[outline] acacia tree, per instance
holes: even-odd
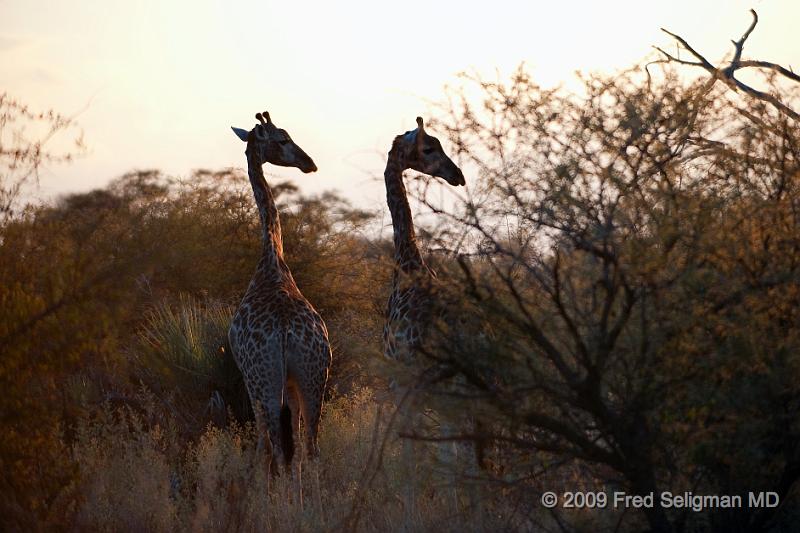
[[[799,392],[794,384],[800,376],[798,325],[800,321],[800,136],[790,117],[774,106],[756,105],[744,109],[722,89],[682,82],[670,68],[655,82],[635,70],[612,77],[584,77],[584,96],[539,88],[521,68],[508,84],[472,78],[483,92],[482,105],[473,107],[463,94],[455,94],[441,124],[476,178],[470,194],[453,204],[437,202],[423,183],[417,195],[448,221],[441,246],[460,244],[460,269],[443,278],[452,281],[450,295],[465,294],[464,305],[484,319],[486,333],[479,342],[450,325],[442,325],[438,344],[428,355],[461,376],[454,385],[428,387],[474,413],[476,423],[453,438],[494,445],[502,486],[520,489],[523,502],[537,502],[536,490],[576,490],[575,481],[564,483],[565,468],[580,468],[582,482],[596,488],[657,496],[663,491],[745,495],[748,491],[775,490],[785,503],[778,509],[709,510],[701,514],[655,506],[606,518],[636,529],[642,516],[655,532],[710,526],[722,531],[754,531],[790,519],[791,493],[800,472]],[[564,511],[555,515],[558,522],[587,519]],[[798,91],[784,94],[783,104],[798,103]]]

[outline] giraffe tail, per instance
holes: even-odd
[[[288,383],[288,376],[286,372],[288,368],[288,364],[287,360],[289,343],[289,331],[284,329],[284,333],[281,339],[281,351],[284,365],[283,402],[279,418],[281,447],[282,447],[286,466],[290,468],[294,453],[294,441],[292,423],[292,414],[289,406],[287,385]]]
[[[291,411],[287,401],[282,407],[280,415],[281,439],[281,444],[284,454],[285,462],[288,468],[291,464],[294,453],[294,442]]]

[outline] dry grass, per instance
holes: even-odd
[[[254,426],[233,413],[215,420],[221,427],[205,422],[209,395],[220,393],[229,410],[234,408],[237,395],[242,395],[241,379],[219,348],[231,310],[224,306],[183,299],[175,305],[155,307],[132,353],[143,389],[126,397],[122,408],[108,404],[81,420],[68,447],[76,472],[70,485],[63,490],[50,511],[50,528],[99,531],[311,531],[353,530],[366,531],[448,531],[512,529],[521,527],[507,520],[513,515],[499,493],[453,474],[472,470],[466,452],[446,460],[451,470],[443,467],[443,451],[456,448],[399,440],[394,403],[364,388],[326,402],[320,428],[320,458],[311,463],[304,459],[301,474],[270,476],[265,472],[265,457],[258,456]],[[415,417],[418,424],[435,427],[435,417],[428,410]],[[295,457],[306,456],[300,449]]]
[[[354,530],[457,531],[493,528],[492,515],[504,514],[471,505],[479,490],[465,483],[455,483],[436,465],[436,450],[422,444],[414,444],[417,491],[412,507],[406,512],[403,495],[411,472],[403,460],[402,442],[394,436],[397,430],[386,430],[392,407],[377,401],[369,391],[364,390],[327,403],[323,417],[320,442],[321,459],[314,463],[304,462],[302,474],[303,502],[298,500],[291,476],[285,475],[268,480],[256,451],[256,438],[252,426],[209,427],[199,438],[182,443],[177,426],[168,420],[153,423],[153,413],[137,414],[130,410],[106,410],[81,424],[71,453],[80,470],[76,481],[62,493],[59,522],[79,530],[108,531],[293,531]]]

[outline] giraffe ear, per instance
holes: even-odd
[[[249,132],[240,128],[232,127],[231,128],[233,131],[242,141],[247,142],[248,138]]]

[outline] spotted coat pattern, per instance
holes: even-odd
[[[387,203],[392,217],[395,265],[393,273],[392,288],[387,307],[383,334],[384,356],[406,363],[413,361],[425,338],[426,330],[431,322],[436,275],[424,261],[417,245],[413,221],[402,174],[408,168],[444,179],[450,184],[456,186],[465,184],[463,173],[444,152],[439,141],[425,132],[422,119],[417,117],[418,128],[395,138],[388,156],[384,174],[387,196]]]
[[[285,450],[280,418],[282,409],[288,402],[292,405],[294,430],[296,435],[302,415],[306,431],[306,450],[311,458],[318,454],[317,438],[324,393],[331,361],[331,351],[326,327],[321,317],[300,292],[284,259],[280,220],[272,193],[264,177],[262,166],[265,162],[297,167],[306,172],[316,171],[316,167],[311,160],[289,137],[284,130],[276,129],[266,114],[267,124],[259,125],[247,134],[247,159],[249,176],[261,220],[263,248],[256,270],[229,328],[228,337],[234,357],[242,373],[253,406],[257,413],[259,448],[271,447],[273,467],[282,460],[291,459],[292,450]]]

